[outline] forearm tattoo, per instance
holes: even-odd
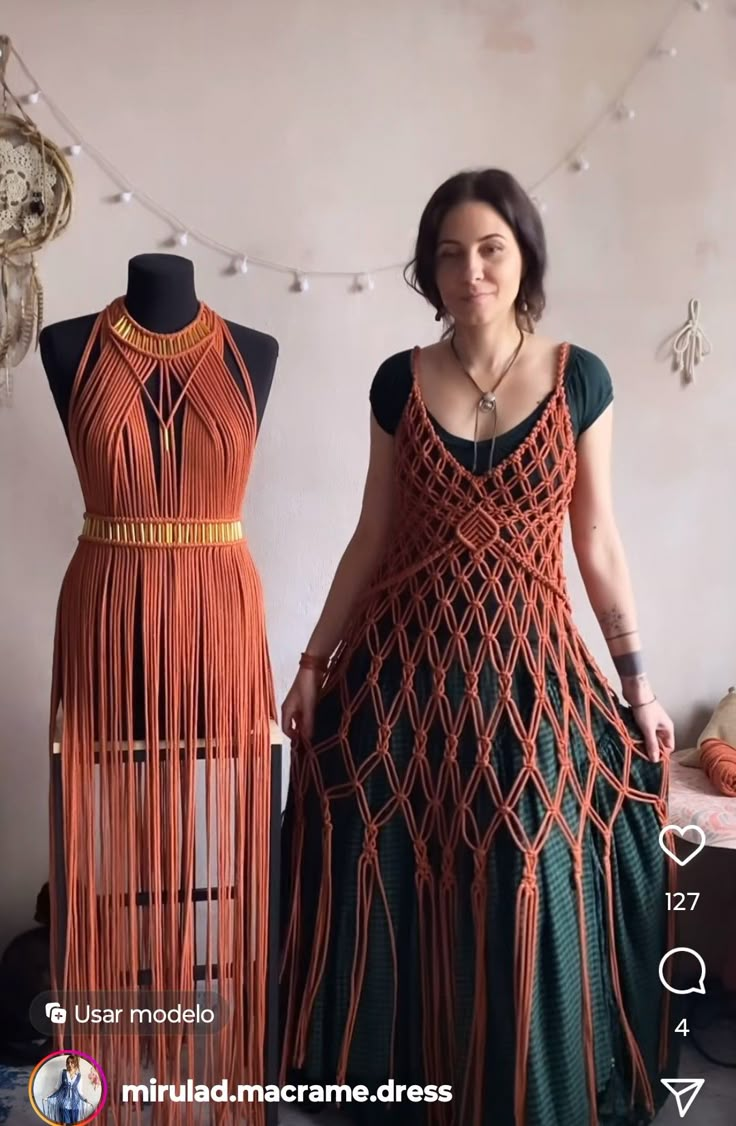
[[[612,660],[617,671],[622,678],[633,678],[643,676],[644,670],[644,665],[643,654],[641,650],[628,652],[613,656]]]
[[[606,611],[598,615],[598,618],[605,640],[609,641],[633,635],[639,631],[636,629],[624,630],[625,619],[623,614],[615,607],[609,611]]]
[[[615,607],[610,610],[603,612],[598,615],[600,624],[604,634],[615,633],[619,632],[623,627],[623,616],[619,610]]]

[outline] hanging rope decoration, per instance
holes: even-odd
[[[33,344],[37,345],[43,322],[43,289],[37,269],[36,255],[65,230],[71,219],[73,204],[73,177],[64,153],[41,132],[8,87],[6,80],[6,67],[12,50],[8,36],[0,38],[0,84],[2,88],[2,112],[0,116],[0,396],[7,402],[12,398],[12,371],[25,357]],[[14,103],[18,113],[8,113],[9,101]]]
[[[685,382],[689,384],[694,382],[696,369],[704,357],[710,354],[712,350],[710,342],[699,325],[699,302],[696,298],[689,301],[689,315],[688,320],[675,336],[672,347],[673,370],[681,374]]]

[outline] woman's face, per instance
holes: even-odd
[[[436,281],[444,308],[457,325],[479,326],[506,317],[514,305],[519,291],[523,265],[521,253],[512,230],[499,214],[486,203],[474,201],[458,205],[447,213],[440,227],[436,255]]]

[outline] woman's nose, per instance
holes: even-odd
[[[481,256],[475,253],[470,253],[466,259],[464,270],[465,281],[474,282],[483,279],[484,273],[483,262]]]

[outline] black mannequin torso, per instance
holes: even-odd
[[[195,320],[200,308],[195,289],[193,263],[186,258],[168,254],[145,254],[130,259],[125,304],[130,317],[144,328],[157,333],[176,333]],[[50,325],[42,331],[40,342],[41,358],[60,418],[68,435],[70,401],[75,378],[98,314],[91,314]],[[256,403],[257,423],[260,428],[270,392],[279,350],[278,342],[268,334],[226,321],[250,377]],[[226,346],[225,359],[235,381],[245,396],[246,392],[242,375],[234,358]],[[158,421],[148,405],[147,414],[152,435],[158,438]],[[154,400],[158,390],[155,374],[148,386]],[[97,356],[91,355],[89,364],[94,364]]]
[[[125,305],[128,315],[139,325],[150,332],[168,334],[180,331],[196,320],[201,307],[195,291],[193,265],[188,259],[168,254],[141,255],[130,260]],[[41,333],[40,348],[43,364],[57,409],[68,438],[72,395],[77,374],[99,313],[51,324]],[[260,428],[271,387],[279,350],[277,341],[271,336],[243,326],[226,322],[252,385],[257,417],[256,426]],[[146,711],[145,692],[146,676],[141,633],[137,626],[132,655],[133,730],[127,734],[138,740],[144,736]],[[161,435],[159,421],[147,397],[143,398],[157,472],[161,466]],[[223,357],[233,379],[250,403],[242,373],[226,339]],[[159,375],[156,371],[145,384],[155,403],[159,388]],[[175,415],[176,446],[180,457],[183,443],[179,441],[184,410]],[[92,369],[98,357],[99,344],[95,344],[81,379]],[[200,708],[198,726],[202,733],[204,677],[200,677]],[[165,724],[165,686],[160,701],[160,723]],[[140,605],[137,601],[136,621],[140,620]]]

